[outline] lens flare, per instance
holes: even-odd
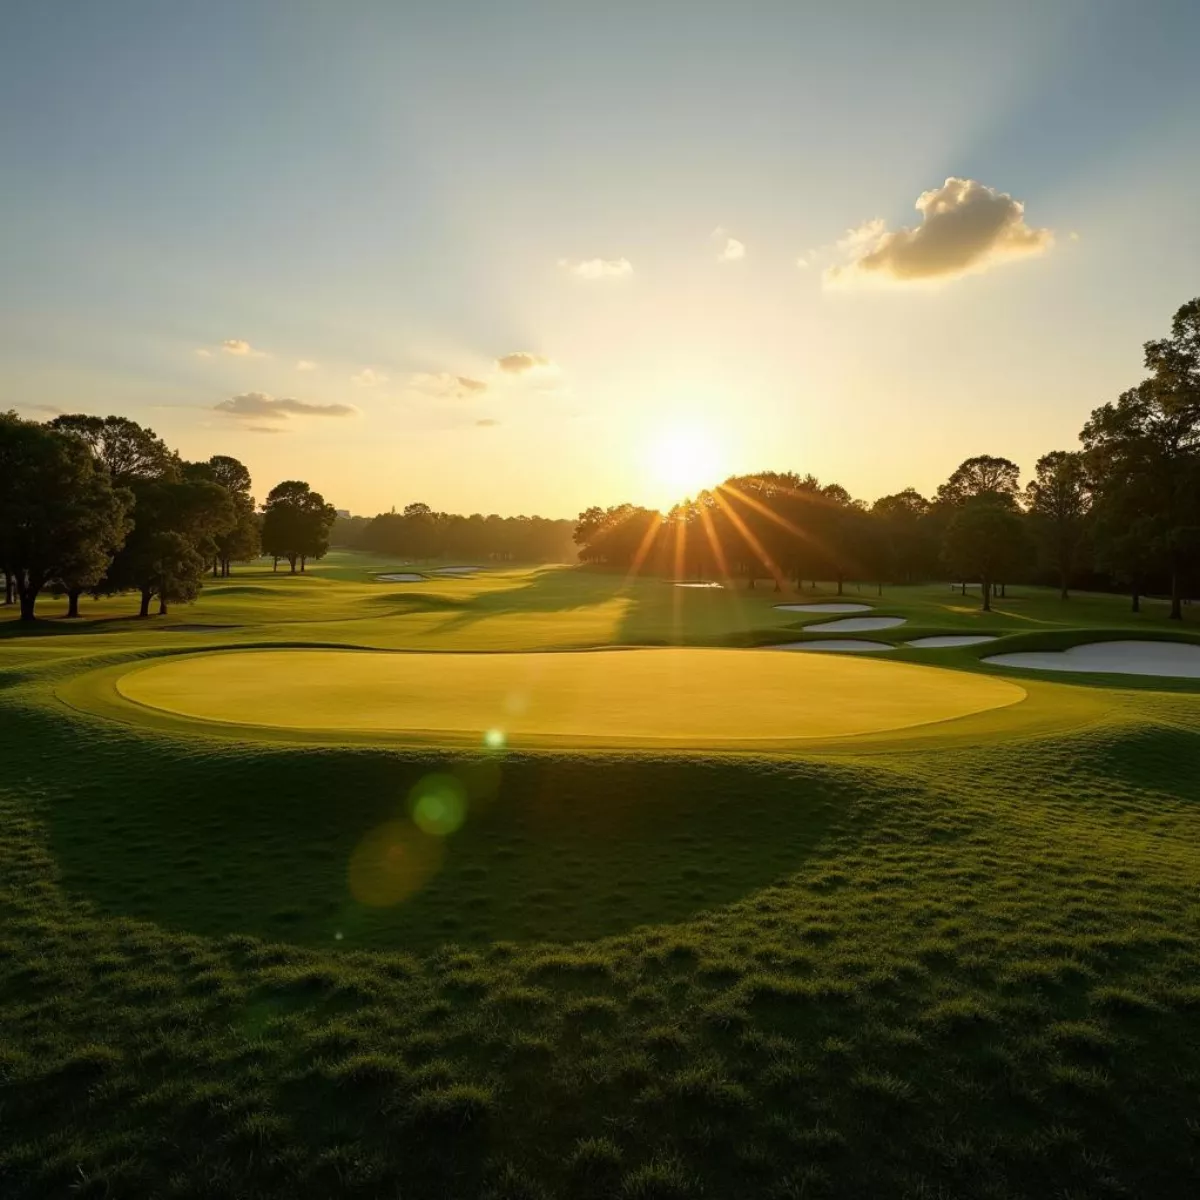
[[[432,774],[421,779],[410,792],[409,801],[413,821],[423,833],[437,837],[445,837],[457,831],[465,820],[467,809],[467,792],[462,782],[451,774]]]
[[[427,836],[407,821],[393,820],[379,826],[366,835],[352,854],[349,865],[348,880],[351,893],[359,903],[372,907],[391,907],[419,891],[436,873],[441,864],[444,852],[441,838]]]
[[[506,737],[503,731],[497,728],[493,728],[486,731],[484,735],[484,744],[490,749],[501,749],[505,747],[506,743]]]

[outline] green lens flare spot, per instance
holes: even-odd
[[[436,774],[425,777],[417,783],[410,794],[410,809],[414,823],[424,833],[432,836],[445,837],[457,831],[463,824],[467,811],[466,790],[460,780],[449,774]]]

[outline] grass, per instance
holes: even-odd
[[[869,733],[933,723],[1020,702],[1026,694],[1018,685],[976,674],[827,656],[748,650],[697,649],[617,650],[603,653],[427,654],[293,649],[175,656],[156,660],[115,679],[116,694],[135,705],[207,721],[334,733],[350,731],[456,739],[480,746],[487,734],[516,748],[553,740],[569,745],[748,747]]]
[[[427,649],[568,647],[593,627],[598,641],[754,644],[801,628],[773,611],[769,588],[727,596],[576,572],[517,571],[427,585],[423,607],[399,607],[361,565],[348,556],[304,582],[246,571],[228,583],[270,591],[204,596],[195,610],[140,625],[108,616],[31,635],[0,624],[0,1191],[7,1196],[859,1197],[1191,1196],[1200,1154],[1193,1104],[1200,1081],[1200,789],[1200,696],[1194,684],[1021,678],[1030,700],[961,722],[786,754],[481,752],[269,740],[256,732],[130,724],[62,704],[93,674],[174,661],[165,651],[281,642]],[[1005,641],[958,651],[892,651],[891,656],[979,673],[979,657],[1039,638],[1062,644],[1108,635],[1175,635],[1161,610],[1133,618],[1118,597],[1057,598],[1022,589],[989,618],[952,610],[962,601],[933,588],[896,590],[877,610],[910,618],[892,637],[980,628]],[[356,898],[350,867],[373,832],[402,816],[430,776],[456,779],[468,813],[419,891],[384,907]],[[172,621],[242,625],[229,632],[163,633]]]

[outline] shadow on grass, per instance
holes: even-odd
[[[461,770],[464,759],[337,749],[186,749],[165,739],[144,739],[104,732],[88,745],[88,777],[62,767],[51,812],[52,843],[67,887],[90,898],[105,913],[143,917],[173,928],[206,934],[244,933],[310,945],[428,951],[444,943],[594,939],[645,925],[682,921],[702,909],[721,906],[796,870],[819,842],[833,817],[862,791],[862,779],[853,769],[740,760],[542,755],[475,761],[466,823],[443,843],[441,866],[415,895],[381,907],[357,902],[348,881],[356,850],[385,822],[407,819],[410,793],[429,774]],[[70,733],[54,726],[48,715],[30,713],[29,741],[40,746],[40,762],[71,762]]]

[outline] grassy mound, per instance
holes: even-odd
[[[115,680],[118,694],[137,705],[206,721],[307,730],[397,733],[482,744],[486,730],[514,746],[555,740],[569,744],[694,746],[712,748],[875,733],[950,720],[1021,702],[1027,693],[1008,681],[974,674],[829,656],[821,658],[769,651],[674,649],[577,654],[391,654],[293,649],[174,657],[133,670]]]
[[[1195,688],[1028,682],[1029,701],[963,720],[969,738],[904,733],[779,757],[540,752],[491,755],[277,742],[140,726],[74,711],[57,699],[136,662],[183,662],[165,636],[101,621],[88,631],[4,638],[0,657],[0,1195],[163,1197],[423,1196],[499,1200],[607,1197],[1191,1196],[1196,1170],[1194,1099],[1200,1086],[1200,791],[1200,699]],[[285,636],[312,646],[346,620],[361,645],[428,639],[446,648],[520,641],[540,622],[545,643],[568,641],[609,621],[613,596],[574,580],[554,585],[604,613],[514,611],[513,577],[467,595],[468,613],[366,619],[351,563],[305,622],[289,616]],[[461,824],[434,830],[441,857],[419,860],[419,888],[389,890],[390,830],[410,818],[430,779],[457,781]],[[766,590],[759,601],[720,599],[680,632],[698,640],[769,632]],[[179,647],[263,639],[280,602],[210,598],[197,623],[246,614],[243,635],[191,634]],[[934,634],[962,630],[935,602],[910,601],[913,625]],[[993,617],[1005,636],[1059,611],[1036,597],[1018,615]],[[1096,640],[1103,603],[1085,599],[1086,637],[1066,624],[1046,638]],[[622,619],[646,629],[659,601],[635,591]],[[945,661],[971,668],[994,645],[949,652]]]

